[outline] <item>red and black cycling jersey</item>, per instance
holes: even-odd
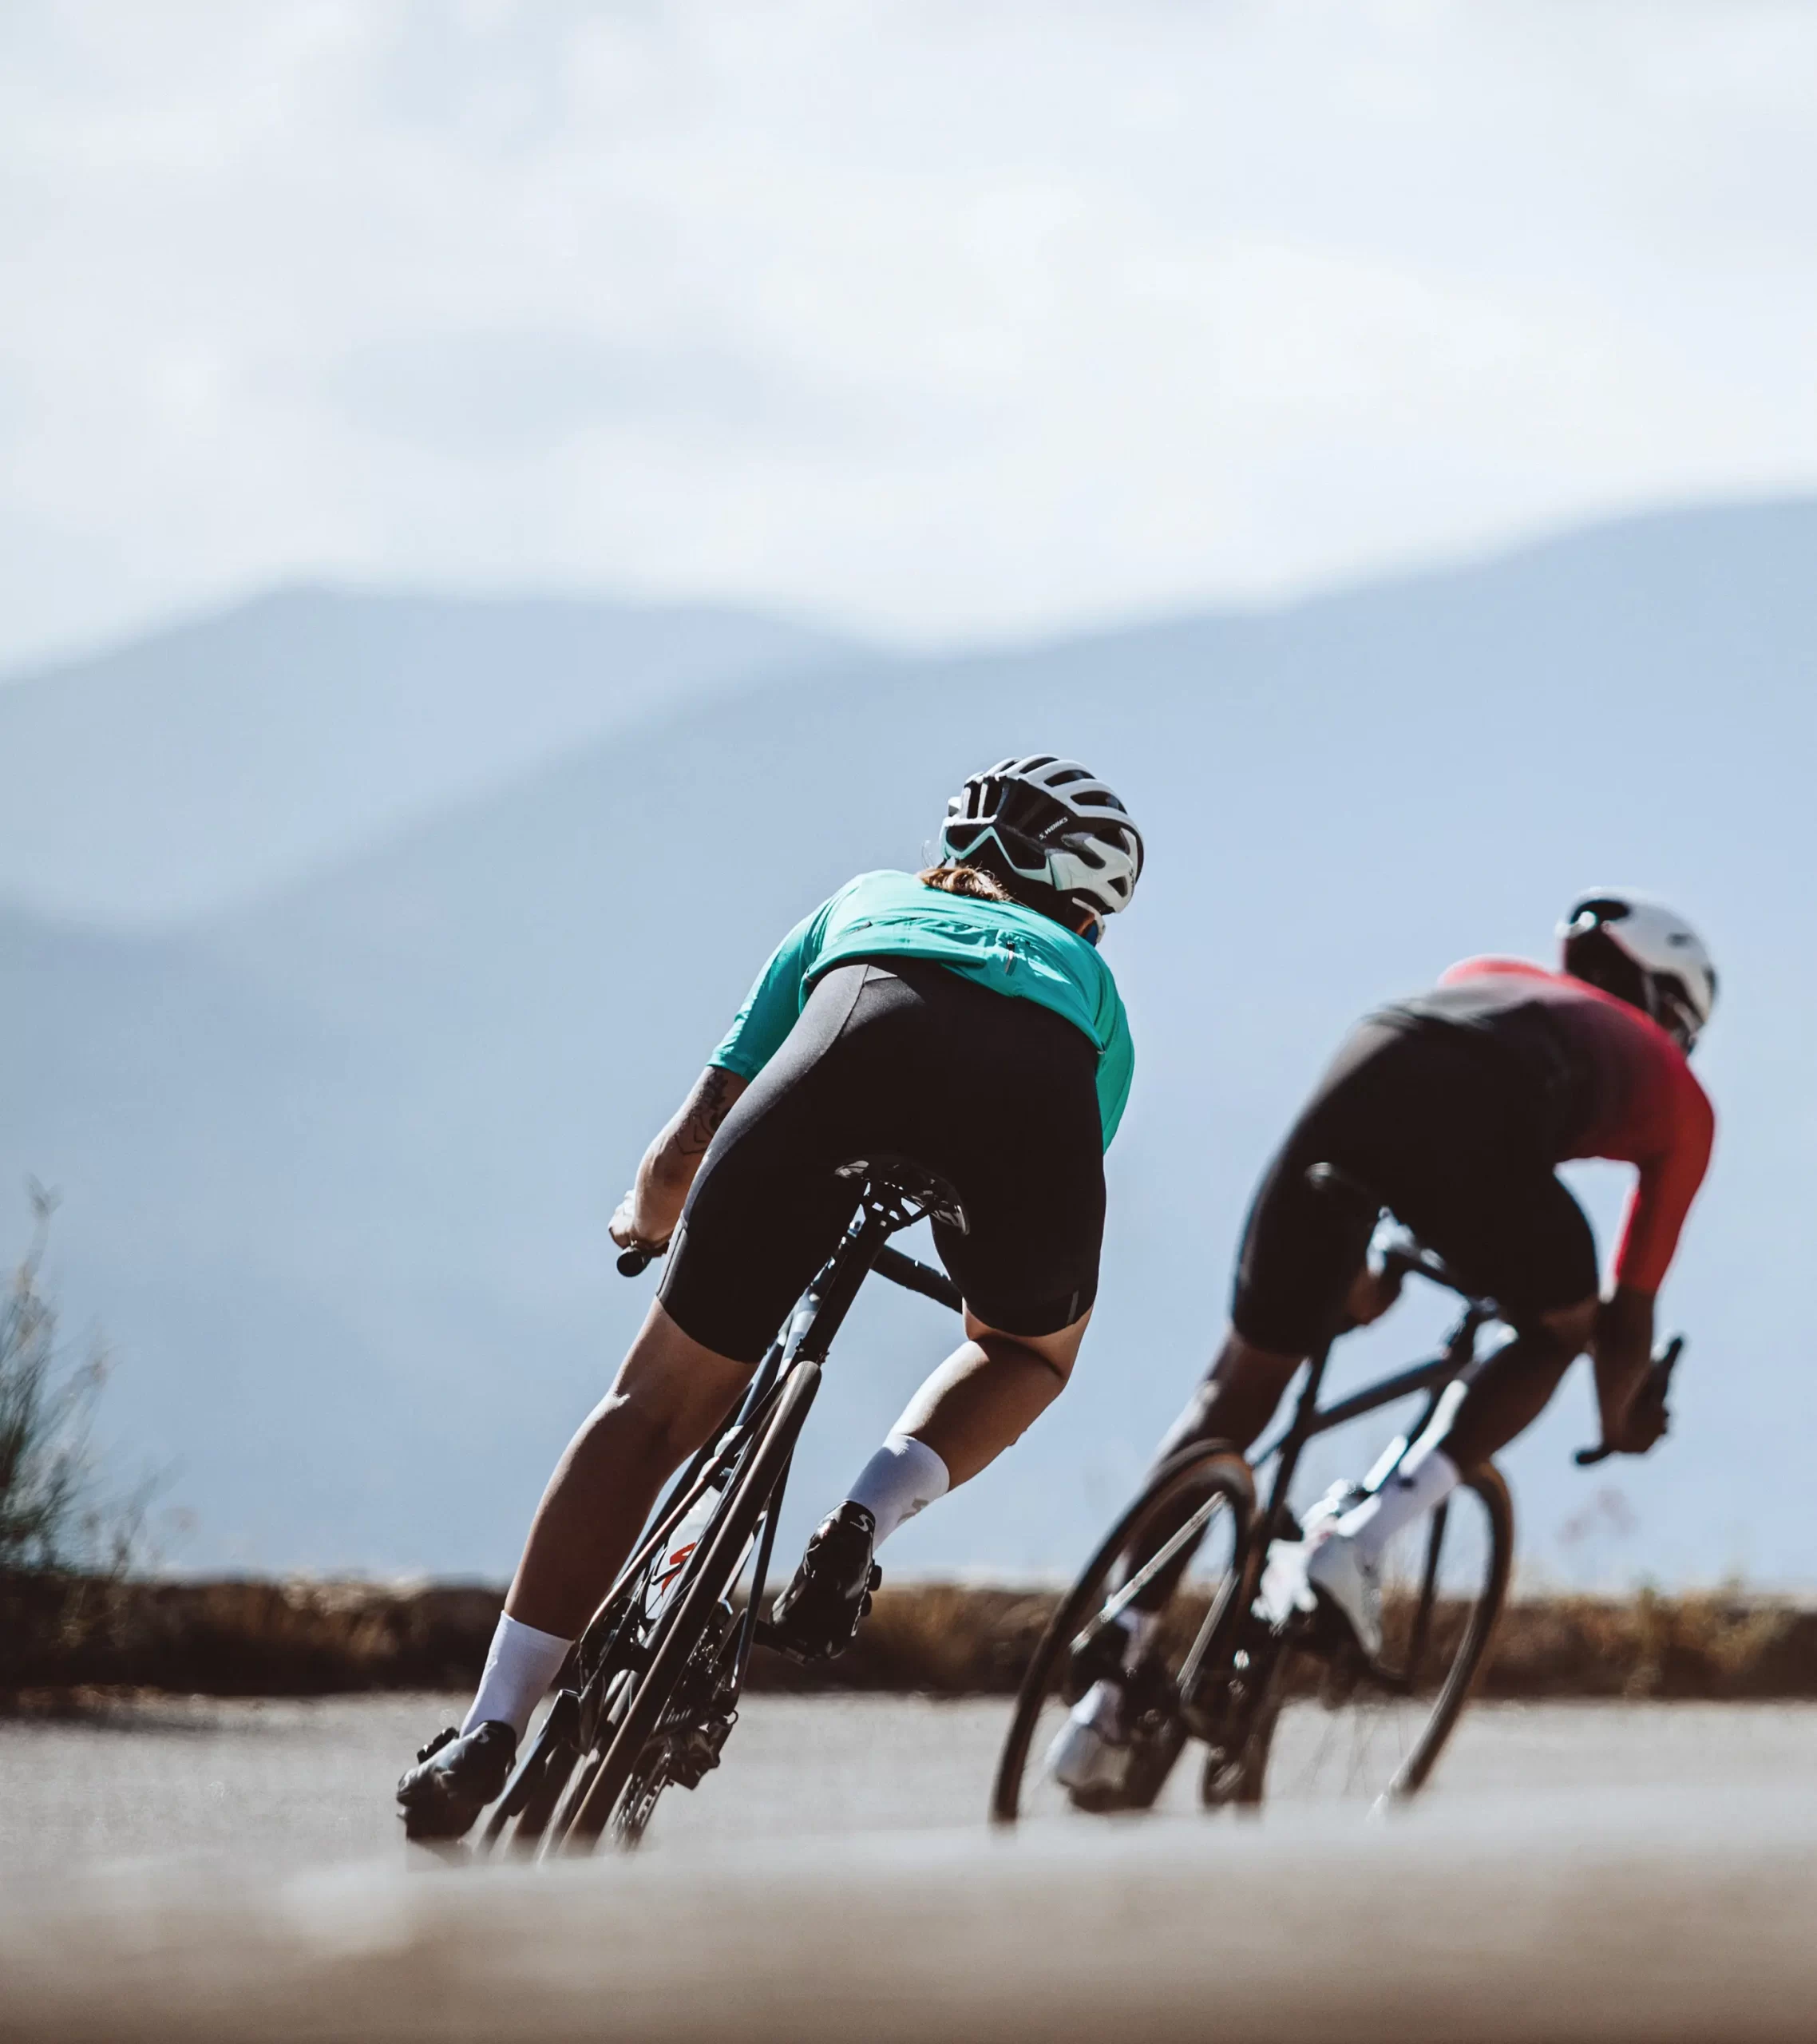
[[[1713,1108],[1676,1040],[1637,1008],[1576,978],[1514,959],[1482,957],[1452,966],[1431,992],[1394,1005],[1382,1019],[1443,1023],[1478,1032],[1518,1060],[1538,1081],[1546,1110],[1536,1134],[1552,1162],[1596,1157],[1631,1163],[1639,1169],[1613,1267],[1615,1282],[1649,1293],[1657,1291],[1671,1262],[1684,1218],[1706,1173],[1715,1133]]]

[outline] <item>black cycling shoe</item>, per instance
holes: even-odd
[[[517,1739],[511,1725],[498,1721],[484,1721],[465,1735],[449,1727],[418,1752],[418,1765],[406,1772],[398,1784],[397,1797],[409,1839],[426,1841],[455,1840],[465,1836],[484,1808],[501,1793],[515,1762]]]
[[[794,1577],[778,1596],[771,1610],[767,1643],[800,1662],[816,1662],[835,1657],[851,1642],[861,1621],[872,1610],[872,1593],[881,1582],[881,1571],[872,1561],[876,1519],[867,1508],[848,1500],[828,1517],[810,1538]]]

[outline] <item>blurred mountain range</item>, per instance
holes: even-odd
[[[635,606],[583,600],[437,598],[299,588],[281,591],[122,647],[0,684],[0,749],[7,798],[0,806],[0,895],[81,921],[171,923],[249,899],[358,850],[459,798],[500,788],[544,761],[703,692],[782,671],[798,671],[853,650],[834,635],[726,607]]]
[[[1123,788],[1150,835],[1141,897],[1108,939],[1138,1040],[1136,1091],[1111,1163],[1111,1225],[1099,1315],[1070,1392],[995,1472],[908,1528],[893,1550],[898,1567],[1066,1568],[1123,1498],[1218,1332],[1235,1231],[1267,1150],[1350,1017],[1474,951],[1547,954],[1557,913],[1581,885],[1645,883],[1703,920],[1719,954],[1725,1000],[1699,1061],[1722,1115],[1717,1165],[1666,1297],[1691,1336],[1673,1440],[1647,1462],[1570,1468],[1592,1424],[1581,1382],[1510,1457],[1529,1571],[1562,1580],[1817,1576],[1800,1506],[1817,1403],[1797,1274],[1815,1223],[1809,888],[1817,866],[1817,504],[1693,509],[1607,525],[1479,565],[1406,578],[1270,612],[1189,618],[972,656],[905,661],[754,620],[675,614],[663,653],[601,612],[559,608],[362,601],[330,626],[320,599],[281,598],[222,622],[265,644],[275,745],[199,625],[192,690],[172,637],[22,687],[33,755],[34,814],[93,814],[100,839],[58,872],[31,866],[10,822],[0,929],[0,1185],[31,1172],[63,1192],[57,1256],[69,1306],[105,1329],[122,1360],[106,1408],[117,1456],[171,1470],[170,1495],[196,1514],[181,1563],[503,1572],[566,1432],[604,1387],[651,1289],[612,1273],[604,1224],[647,1137],[691,1080],[775,938],[854,870],[919,862],[960,775],[1009,751],[1076,751]],[[798,1522],[825,1507],[950,1333],[925,1301],[867,1294],[837,1352],[794,1487]],[[1350,1345],[1344,1374],[1403,1357],[1444,1321],[1429,1297]],[[434,662],[393,668],[374,620],[416,648],[442,647],[461,678],[432,764],[411,740],[437,724]],[[382,725],[390,767],[338,778],[323,766]],[[104,827],[93,790],[121,783],[135,749],[147,763],[127,812]],[[1578,1179],[1605,1228],[1625,1175],[1589,1167]],[[1311,1473],[1360,1466],[1377,1438],[1363,1430]]]

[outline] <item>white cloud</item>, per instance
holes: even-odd
[[[1752,0],[1587,0],[1581,6],[972,0],[837,6],[804,0],[508,5],[19,3],[0,30],[0,658],[284,575],[705,591],[790,604],[920,638],[1035,628],[1160,604],[1285,590],[1601,509],[1708,491],[1805,485],[1817,476],[1817,10]]]

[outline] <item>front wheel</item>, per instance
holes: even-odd
[[[1181,1677],[1200,1661],[1229,1610],[1254,1509],[1253,1479],[1241,1455],[1225,1444],[1186,1449],[1164,1465],[1106,1538],[1048,1624],[1023,1679],[996,1779],[990,1813],[999,1824],[1083,1811],[1147,1808],[1159,1795],[1187,1735],[1178,1702]],[[1099,1786],[1065,1788],[1055,1777],[1048,1761],[1072,1705],[1101,1678],[1126,1676],[1125,1742],[1112,1764],[1115,1776]],[[1135,1650],[1120,1619],[1139,1605],[1150,1612],[1145,1645]],[[1131,1599],[1122,1593],[1146,1570],[1149,1579]]]
[[[1202,1772],[1201,1797],[1208,1806],[1260,1803],[1265,1788],[1269,1801],[1349,1801],[1385,1807],[1410,1799],[1426,1785],[1468,1701],[1507,1593],[1514,1546],[1513,1505],[1505,1480],[1491,1463],[1472,1472],[1446,1501],[1391,1540],[1382,1562],[1384,1646],[1380,1665],[1368,1668],[1352,1650],[1327,1649],[1310,1635],[1289,1638],[1237,1765],[1228,1766],[1213,1753]]]

